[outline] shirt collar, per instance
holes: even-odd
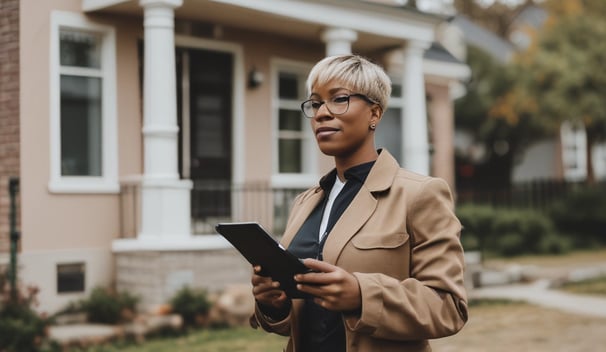
[[[360,183],[364,183],[375,161],[371,161],[366,163],[365,163],[354,166],[348,169],[343,173],[347,181],[352,181]],[[329,191],[334,183],[337,175],[336,169],[334,169],[320,180],[320,187],[325,191]]]

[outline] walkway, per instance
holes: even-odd
[[[528,284],[520,284],[475,288],[470,293],[470,298],[498,298],[516,300],[522,300],[526,302],[551,308],[559,309],[567,312],[592,316],[606,318],[606,297],[602,297],[574,294],[549,288],[549,280],[544,279]]]

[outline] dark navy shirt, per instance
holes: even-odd
[[[333,203],[325,232],[320,242],[319,237],[320,225],[328,197],[337,176],[336,169],[332,171],[320,180],[320,187],[324,190],[325,197],[311,213],[297,233],[287,249],[300,258],[315,258],[321,260],[324,244],[334,225],[349,205],[362,186],[374,164],[373,161],[355,166],[345,171],[344,175],[347,181]],[[345,341],[345,332],[342,318],[340,313],[327,310],[315,304],[312,299],[307,299],[302,312],[301,337],[301,350],[305,352],[337,352],[346,350]]]

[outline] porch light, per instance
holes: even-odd
[[[253,66],[248,75],[248,87],[253,89],[256,88],[262,84],[264,80],[264,76],[262,72],[257,70],[256,67]]]

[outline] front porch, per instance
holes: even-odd
[[[250,264],[221,236],[213,229],[218,222],[257,221],[266,229],[277,237],[281,235],[285,227],[291,202],[302,189],[284,188],[273,188],[265,183],[252,183],[240,185],[230,185],[223,182],[201,184],[195,182],[190,192],[191,204],[189,215],[191,219],[191,236],[185,237],[178,236],[168,239],[157,238],[142,240],[137,236],[141,232],[142,192],[141,182],[131,181],[122,183],[120,197],[120,209],[121,215],[120,238],[113,242],[116,288],[120,291],[129,291],[141,297],[141,309],[152,310],[168,301],[176,291],[184,285],[206,289],[210,292],[219,292],[232,285],[246,284],[250,281],[251,269]]]

